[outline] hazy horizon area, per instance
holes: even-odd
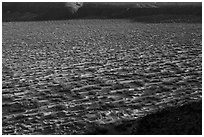
[[[20,21],[55,20],[60,20],[78,18],[76,19],[83,18],[102,18],[100,19],[109,18],[134,18],[140,16],[164,15],[202,15],[202,2],[48,2],[3,2],[2,9],[3,21]]]

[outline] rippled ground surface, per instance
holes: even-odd
[[[2,87],[2,120],[3,134],[83,134],[88,126],[93,123],[104,124],[115,122],[125,119],[135,119],[168,106],[172,106],[181,105],[193,101],[201,100],[202,84],[202,42],[201,44],[202,36],[201,32],[202,24],[184,24],[180,23],[156,24],[132,23],[126,20],[73,20],[69,21],[29,22],[3,23],[2,64],[3,68]]]

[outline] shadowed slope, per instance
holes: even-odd
[[[169,108],[163,111],[153,114],[147,116],[142,119],[139,123],[140,126],[138,127],[137,132],[133,132],[136,134],[157,134],[170,135],[174,134],[187,135],[201,135],[202,133],[202,102],[200,101],[201,102],[197,102],[185,105],[181,107],[173,108]]]
[[[105,126],[98,126],[93,128],[92,126],[91,130],[86,134],[99,135],[106,134],[110,135],[111,134],[118,135],[122,134],[149,135],[201,135],[202,133],[202,101],[198,102],[194,102],[180,107],[171,107],[156,113],[151,114],[137,120],[123,121],[122,123]]]

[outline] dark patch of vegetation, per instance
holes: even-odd
[[[150,135],[201,135],[202,133],[202,101],[198,102],[195,102],[191,103],[178,107],[170,107],[158,112],[151,114],[148,115],[142,118],[137,120],[133,120],[123,121],[119,124],[112,124],[104,126],[96,126],[96,125],[90,129],[87,133],[88,134],[96,135],[113,134],[117,135],[121,134]]]

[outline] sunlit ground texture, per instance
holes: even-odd
[[[2,56],[2,120],[3,134],[83,134],[87,132],[89,125],[97,124],[101,125],[120,122],[122,120],[138,119],[146,115],[163,109],[167,107],[178,106],[201,100],[202,84],[202,33],[202,24],[180,23],[143,23],[133,22],[126,20],[68,20],[66,21],[28,22],[11,22],[3,23]]]

